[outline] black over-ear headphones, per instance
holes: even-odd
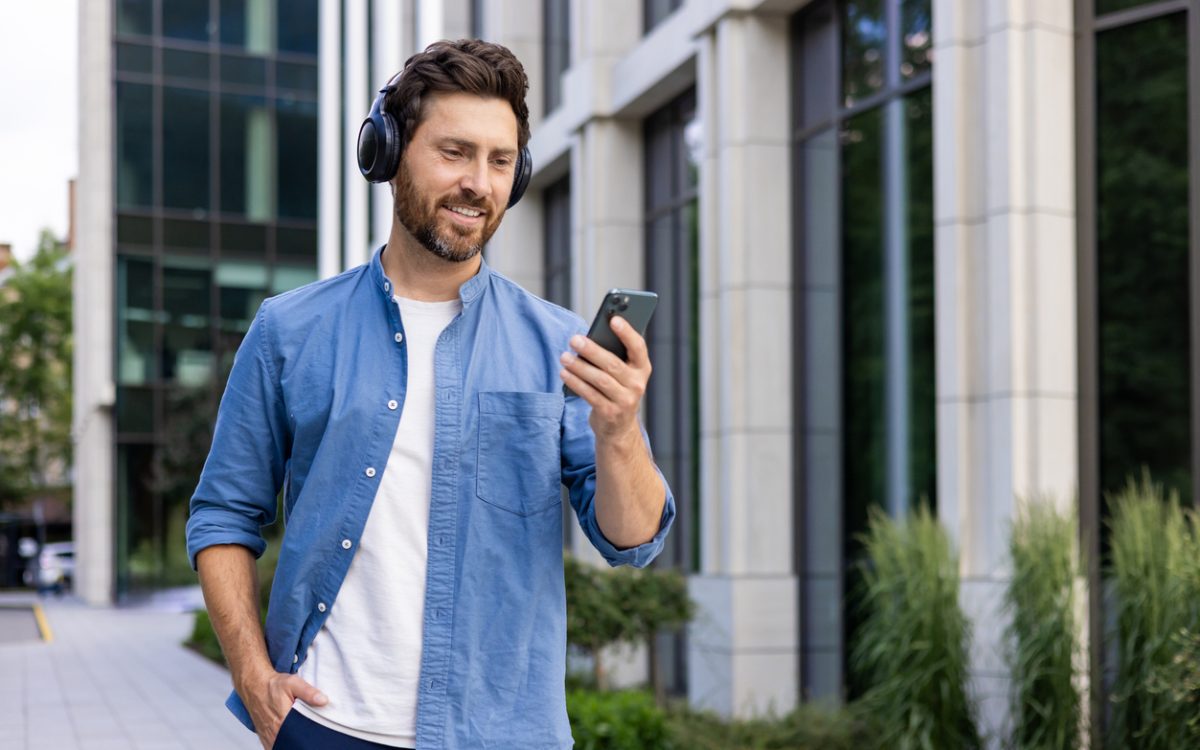
[[[367,180],[373,183],[389,182],[397,172],[401,156],[410,134],[403,131],[391,114],[384,109],[385,97],[394,90],[396,80],[403,75],[403,71],[390,81],[376,96],[369,114],[360,127],[357,148],[357,158],[360,171]],[[511,208],[519,201],[528,186],[531,177],[532,165],[531,155],[527,147],[521,147],[514,170],[514,181],[506,208]]]

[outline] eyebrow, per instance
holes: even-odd
[[[479,146],[471,141],[451,136],[447,136],[440,139],[439,145],[452,145],[467,150],[475,151]],[[503,156],[513,156],[517,153],[515,149],[498,149],[493,152],[494,155]]]

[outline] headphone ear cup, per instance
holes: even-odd
[[[527,146],[520,149],[514,171],[514,182],[506,208],[511,208],[521,199],[529,184],[532,172],[532,158]]]
[[[357,150],[358,165],[363,176],[372,183],[380,183],[388,181],[394,176],[398,167],[402,145],[400,136],[394,120],[390,114],[382,110],[382,103],[385,92],[380,92],[373,105],[370,113],[360,128]]]

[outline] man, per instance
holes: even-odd
[[[392,184],[395,212],[389,240],[367,265],[265,301],[240,348],[219,411],[211,452],[191,503],[187,543],[235,684],[227,705],[270,748],[569,748],[572,744],[564,701],[565,631],[560,484],[565,484],[584,533],[610,564],[647,565],[659,551],[674,517],[674,500],[651,458],[637,413],[651,370],[644,339],[618,318],[612,324],[630,354],[626,363],[584,337],[581,318],[535,297],[488,268],[479,253],[504,216],[528,138],[525,73],[511,52],[497,45],[465,40],[437,43],[411,58],[377,104],[398,128],[398,143],[374,132],[359,145],[364,174]],[[253,560],[265,550],[259,527],[272,523],[280,490],[287,520],[265,628],[260,627]],[[395,147],[396,174],[379,176],[374,161]],[[371,129],[392,127],[373,109]]]

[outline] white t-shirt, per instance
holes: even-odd
[[[404,325],[408,359],[407,390],[396,436],[358,547],[330,613],[297,673],[327,695],[329,703],[319,708],[297,701],[294,709],[309,718],[341,733],[394,747],[414,747],[421,657],[435,418],[434,350],[439,335],[461,310],[461,301],[425,302],[396,298]]]

